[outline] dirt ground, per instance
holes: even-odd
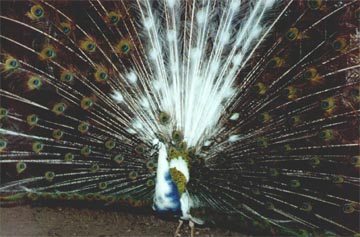
[[[40,237],[45,236],[61,236],[65,237],[78,236],[110,237],[121,236],[127,237],[138,236],[150,237],[151,236],[172,236],[177,226],[177,222],[161,220],[155,216],[129,214],[122,212],[87,209],[78,209],[70,207],[42,207],[19,206],[15,207],[0,208],[0,237],[15,236],[17,237],[28,236]],[[208,237],[217,236],[244,236],[242,234],[222,229],[198,227],[196,229],[195,236],[204,236]],[[189,226],[184,224],[181,233],[181,237],[190,236]]]

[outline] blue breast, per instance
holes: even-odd
[[[166,181],[170,188],[170,192],[166,193],[165,195],[166,201],[170,201],[172,205],[171,204],[171,207],[160,208],[155,202],[154,205],[155,211],[159,213],[165,213],[170,212],[175,215],[180,215],[181,213],[181,209],[180,196],[176,185],[173,181],[171,177],[169,172],[167,172],[165,176]]]

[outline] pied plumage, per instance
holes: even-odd
[[[50,200],[84,203],[92,202],[155,210],[158,214],[169,213],[178,218],[199,224],[223,225],[260,235],[358,235],[359,227],[359,97],[359,5],[357,1],[289,0],[285,1],[265,0],[202,0],[70,1],[34,1],[6,2],[1,5],[1,64],[0,153],[1,175],[0,196],[2,203],[29,201],[46,202]]]

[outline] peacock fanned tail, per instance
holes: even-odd
[[[171,181],[179,198],[187,194],[188,216],[191,220],[233,228],[255,235],[308,236],[359,236],[360,229],[359,176],[360,161],[359,146],[360,60],[359,41],[360,1],[290,0],[283,1],[269,0],[182,0],[62,1],[30,0],[1,2],[0,115],[0,163],[1,167],[0,202],[4,205],[26,201],[33,202],[63,201],[148,209],[161,209],[158,193],[164,192],[157,175],[162,170],[161,157],[169,164],[166,182]]]

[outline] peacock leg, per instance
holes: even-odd
[[[189,226],[191,230],[191,235],[189,236],[194,237],[194,233],[195,227],[194,221],[193,223],[190,219],[189,224]]]
[[[181,227],[183,224],[183,220],[179,220],[179,224],[177,228],[176,229],[175,234],[174,232],[174,237],[176,237],[180,236],[179,232],[180,232]]]

